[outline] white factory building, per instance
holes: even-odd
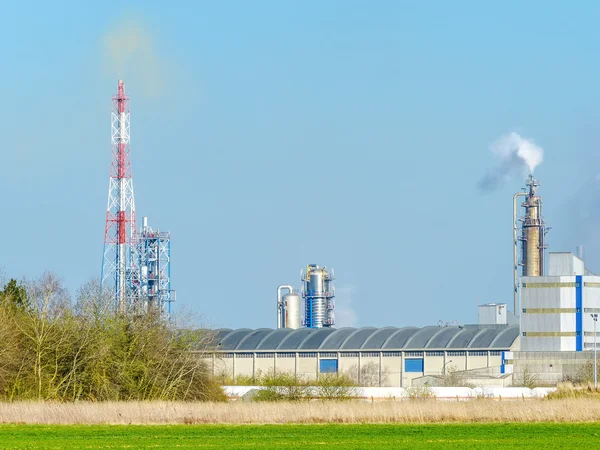
[[[531,352],[583,351],[593,349],[595,340],[594,331],[594,321],[592,314],[600,313],[600,277],[592,274],[584,268],[584,261],[571,253],[549,253],[547,276],[520,277],[520,313],[521,351]]]
[[[430,376],[442,376],[448,369],[499,377],[511,371],[505,368],[506,355],[518,348],[519,330],[517,325],[482,325],[451,326],[363,328],[279,329],[222,329],[216,331],[215,340],[218,351],[204,355],[214,375],[226,378],[234,382],[240,377],[255,377],[267,373],[289,373],[304,379],[314,380],[324,373],[347,374],[359,384],[365,386],[410,387],[419,379]]]

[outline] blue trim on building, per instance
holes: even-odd
[[[505,357],[505,353],[506,352],[502,351],[501,356],[501,363],[500,370],[501,374],[504,374],[505,372],[505,361],[506,361]]]
[[[576,276],[576,282],[575,286],[576,292],[576,351],[583,351],[583,307],[582,305],[583,301],[582,296],[583,298],[583,285],[582,276]]]
[[[338,360],[336,359],[320,359],[319,362],[319,373],[337,373],[338,371]]]
[[[423,373],[424,371],[424,360],[423,358],[417,359],[412,358],[410,359],[405,359],[405,372],[418,373]]]

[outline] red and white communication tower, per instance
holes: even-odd
[[[113,99],[113,110],[111,114],[111,126],[113,157],[110,177],[105,231],[103,260],[101,277],[102,293],[107,292],[114,297],[114,303],[117,310],[124,313],[132,309],[136,304],[139,297],[139,265],[137,251],[136,221],[134,195],[130,158],[130,124],[129,99],[125,94],[124,82],[119,79],[117,95]]]

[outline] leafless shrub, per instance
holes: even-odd
[[[522,371],[518,373],[513,374],[513,381],[512,385],[519,387],[526,387],[532,389],[540,386],[539,377],[532,370],[525,366]]]
[[[347,376],[357,385],[368,387],[386,386],[389,382],[389,371],[385,368],[381,368],[381,373],[380,373],[380,365],[374,362],[369,362],[360,365],[360,370],[358,365],[353,365],[346,371],[345,375]]]
[[[15,301],[15,295],[8,296],[3,292],[0,308],[0,357],[5,356],[0,365],[0,398],[11,401],[21,399],[70,401],[81,400],[206,400],[225,399],[222,390],[213,380],[202,354],[210,349],[211,336],[209,332],[184,329],[156,314],[150,313],[133,317],[118,314],[110,304],[110,300],[101,293],[97,282],[89,282],[80,289],[75,304],[71,303],[69,296],[60,279],[48,271],[39,278],[25,283],[26,301]]]
[[[458,371],[456,366],[450,366],[445,369],[445,373],[440,377],[440,385],[446,387],[466,387],[473,388],[476,386],[473,384],[468,382],[465,372]]]

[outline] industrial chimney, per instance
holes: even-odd
[[[517,282],[518,274],[518,266],[522,266],[522,276],[544,276],[544,271],[545,249],[547,248],[545,244],[546,225],[542,216],[542,199],[537,193],[537,189],[540,185],[539,181],[534,179],[531,174],[526,184],[527,188],[524,192],[520,192],[514,195],[513,200],[513,223],[514,277],[514,313],[518,315],[518,286]],[[525,215],[520,219],[521,225],[521,236],[517,238],[517,210],[516,204],[518,196],[526,198],[521,205],[525,210]],[[517,262],[517,251],[518,243],[517,239],[521,242],[521,261]]]

